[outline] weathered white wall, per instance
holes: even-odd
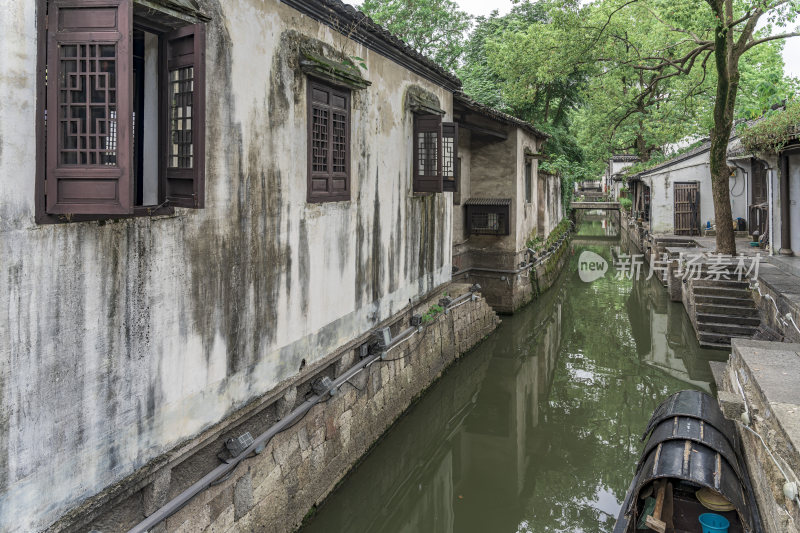
[[[0,289],[0,523],[5,531],[32,531],[48,525],[69,507],[99,491],[297,373],[303,359],[310,364],[402,308],[410,299],[450,279],[452,204],[450,195],[412,197],[410,180],[412,117],[404,108],[405,90],[414,83],[436,94],[450,116],[451,94],[274,0],[197,0],[213,19],[208,25],[207,150],[206,210],[176,210],[176,216],[38,226],[34,223],[36,20],[34,1],[5,1],[0,26],[5,43],[0,49],[0,264],[3,276]],[[299,34],[309,35],[349,54],[365,58],[372,87],[352,94],[352,201],[306,204],[306,78],[297,67],[296,47]]]
[[[709,220],[714,224],[714,216],[709,165],[709,152],[704,152],[681,162],[652,173],[644,175],[642,179],[651,189],[651,233],[674,233],[674,183],[679,182],[698,182],[700,194],[700,209],[699,220],[703,228]]]
[[[700,224],[703,229],[709,220],[714,227],[715,220],[709,158],[709,152],[705,151],[681,162],[643,176],[643,181],[651,187],[651,233],[674,233],[674,184],[678,182],[698,182],[700,186]],[[741,218],[747,219],[747,207],[749,199],[749,182],[742,170],[737,170],[728,182],[731,193],[732,219]],[[747,178],[749,178],[749,162],[739,162],[748,169]]]
[[[744,168],[744,170],[737,167],[731,163],[732,168],[737,169],[729,181],[732,215],[734,220],[740,217],[747,220],[750,191],[750,185],[751,167],[749,159],[742,161],[735,161],[739,166]]]
[[[504,126],[486,118],[485,123],[486,128],[505,131],[508,135],[507,139],[500,141],[493,139],[488,140],[477,135],[472,136],[471,155],[470,194],[472,198],[490,198],[495,199],[512,198],[509,221],[510,235],[506,236],[480,235],[470,235],[468,245],[473,249],[489,249],[514,253],[518,250],[515,220],[517,220],[517,196],[519,189],[519,172],[518,131],[516,127]]]
[[[790,228],[790,232],[791,248],[795,255],[800,255],[800,154],[794,154],[789,157],[789,176]]]
[[[538,159],[531,159],[532,169],[531,203],[526,202],[526,184],[525,175],[526,159],[525,155],[526,149],[532,153],[539,153],[543,142],[525,131],[518,128],[516,138],[517,142],[516,159],[516,186],[512,204],[515,208],[516,220],[516,232],[515,239],[517,251],[524,250],[527,239],[536,232],[537,216]]]
[[[470,198],[471,192],[471,131],[465,128],[459,128],[459,157],[461,161],[460,170],[459,191],[453,194],[454,199],[458,197],[458,205],[454,205],[453,210],[453,244],[455,248],[467,241],[469,236],[466,233],[466,210],[463,204]]]

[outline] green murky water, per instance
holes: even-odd
[[[642,449],[639,438],[655,406],[670,393],[687,388],[711,390],[710,360],[725,360],[726,353],[700,349],[682,305],[669,302],[665,291],[656,280],[616,280],[611,271],[597,281],[585,284],[578,277],[578,256],[588,249],[610,261],[623,244],[606,236],[610,232],[601,221],[585,222],[572,246],[573,254],[562,278],[543,298],[504,321],[491,337],[456,364],[394,428],[324,504],[303,533],[336,532],[427,533],[610,532]]]

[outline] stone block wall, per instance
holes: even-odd
[[[786,342],[800,343],[800,334],[791,323],[785,317],[788,312],[796,321],[800,320],[800,296],[795,277],[781,272],[770,265],[762,264],[758,279],[761,296],[758,291],[753,291],[753,296],[762,318],[762,323],[781,334]]]
[[[418,396],[434,382],[446,368],[495,329],[500,321],[483,296],[478,295],[476,300],[469,300],[430,321],[418,332],[388,353],[386,361],[376,361],[344,385],[336,396],[313,407],[301,421],[271,440],[262,453],[243,462],[228,479],[200,493],[183,508],[152,531],[187,532],[258,531],[283,532],[295,530],[309,511],[322,501],[357,462]],[[249,431],[256,437],[310,396],[310,383],[319,376],[338,377],[358,360],[358,346],[352,344],[348,348],[326,359],[327,366],[316,366],[306,383],[295,383],[274,395],[277,400],[237,421],[201,447],[181,453],[183,458],[152,470],[145,481],[130,479],[131,487],[117,487],[116,491],[130,493],[124,498],[109,498],[105,504],[93,510],[89,520],[74,516],[53,531],[84,531],[95,529],[108,533],[127,530],[163,505],[218,464],[216,455],[227,437]],[[442,289],[414,307],[413,312],[422,314],[442,296]],[[396,317],[391,327],[393,334],[408,327],[411,311]],[[466,293],[468,284],[451,284],[445,288],[451,298]]]
[[[783,470],[794,480],[793,472],[800,473],[800,429],[796,414],[800,409],[800,395],[792,380],[800,369],[800,345],[740,339],[732,339],[733,352],[726,368],[717,379],[720,403],[726,417],[738,421],[745,410],[744,395],[750,420],[750,428],[759,434]],[[785,479],[758,436],[737,423],[738,432],[743,444],[745,459],[765,531],[769,533],[796,533],[800,531],[800,508],[796,502],[786,499],[782,489]]]

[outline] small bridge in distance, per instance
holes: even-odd
[[[583,201],[573,201],[571,204],[571,208],[574,210],[613,210],[620,211],[620,203],[618,202]]]

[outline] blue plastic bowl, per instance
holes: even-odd
[[[725,517],[712,513],[704,513],[699,516],[699,521],[702,527],[702,533],[728,533],[730,523]]]

